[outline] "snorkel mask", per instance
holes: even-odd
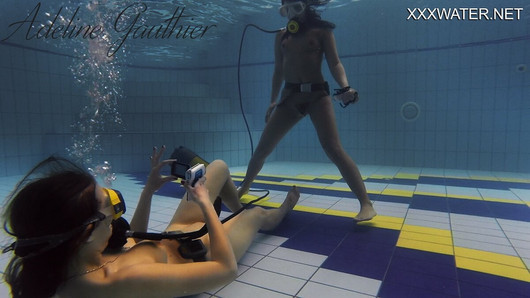
[[[110,203],[110,206],[98,211],[79,226],[69,231],[62,233],[36,237],[19,239],[3,249],[3,253],[13,250],[18,257],[28,258],[39,255],[56,247],[78,235],[83,232],[86,228],[88,226],[102,221],[110,215],[113,219],[113,223],[120,218],[126,212],[125,202],[121,193],[117,190],[106,188],[102,188],[108,195]]]
[[[302,14],[305,10],[307,6],[305,2],[303,1],[296,1],[294,2],[289,2],[285,3],[280,7],[279,11],[281,16],[286,17],[290,20]]]

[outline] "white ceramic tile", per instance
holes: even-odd
[[[411,192],[415,191],[416,187],[415,185],[410,185],[392,184],[388,184],[385,190],[396,190],[411,191]]]
[[[499,237],[503,237],[506,235],[499,229],[493,228],[486,228],[488,227],[483,228],[478,226],[474,226],[457,224],[452,223],[450,228],[454,231],[458,231],[471,233],[480,234]]]
[[[446,186],[444,185],[423,184],[417,184],[415,192],[418,193],[427,193],[446,194]]]
[[[267,255],[275,249],[278,247],[276,246],[257,242],[253,242],[247,251],[253,253],[263,255]]]
[[[365,182],[365,186],[368,192],[372,191],[373,192],[380,193],[386,188],[388,184],[387,183],[369,182]]]
[[[302,289],[298,294],[297,297],[310,298],[320,298],[324,297],[343,298],[360,298],[375,297],[368,295],[364,294],[326,285],[319,283],[312,282],[308,282]]]
[[[502,228],[503,230],[528,234],[530,240],[530,222],[526,222],[520,221],[501,219],[497,219],[497,221]]]
[[[468,215],[451,213],[450,216],[452,225],[453,224],[457,224],[477,226],[489,228],[494,229],[499,229],[499,225],[495,219],[493,218],[477,216]]]
[[[278,246],[279,246],[285,242],[288,238],[272,235],[265,234],[261,233],[259,233],[255,236],[254,241],[255,242],[256,242],[273,245]]]
[[[333,204],[337,203],[340,199],[340,198],[332,196],[316,195],[311,195],[302,201],[305,203],[307,202],[316,203],[329,204]]]
[[[239,260],[238,264],[240,264],[252,267],[254,265],[265,256],[262,255],[249,252],[248,252]]]
[[[456,238],[466,240],[477,241],[482,242],[507,246],[511,246],[512,245],[510,241],[505,237],[492,236],[480,234],[469,233],[458,231],[452,231],[452,235],[456,240]]]
[[[522,248],[520,248],[516,247],[515,250],[516,250],[518,255],[522,258],[526,258],[530,259],[530,249]]]
[[[326,269],[320,268],[311,279],[311,281],[321,283],[340,288],[361,293],[374,296],[378,293],[381,281],[364,277],[339,272]]]
[[[510,246],[493,244],[479,241],[474,241],[466,239],[454,238],[453,243],[455,247],[462,247],[472,249],[497,253],[507,255],[513,256],[517,256],[517,252]]]
[[[315,273],[318,267],[292,262],[285,260],[269,257],[265,257],[253,266],[256,268],[268,271],[279,273],[293,277],[307,280]]]
[[[525,233],[523,233],[512,231],[504,231],[505,234],[507,238],[511,240],[509,241],[518,240],[525,241],[529,241],[529,235]]]
[[[292,297],[292,296],[273,291],[238,281],[234,281],[219,291],[215,293],[215,296],[221,297],[240,298],[250,298],[248,297],[257,298],[283,298]]]
[[[477,188],[465,187],[448,186],[446,187],[447,191],[447,196],[451,197],[458,196],[469,196],[474,197],[481,198],[481,194],[479,192]]]
[[[450,230],[450,226],[449,223],[437,222],[432,221],[420,220],[406,218],[404,224],[407,225],[411,225],[416,226],[433,228],[445,230]]]
[[[407,213],[407,218],[420,219],[425,220],[429,220],[439,222],[449,222],[449,214],[445,212],[432,211],[426,210],[416,209],[410,208]]]
[[[341,198],[339,201],[332,205],[329,209],[335,210],[346,211],[354,211],[356,212],[360,210],[360,206],[358,201],[356,199],[348,198]]]
[[[508,190],[488,189],[480,188],[478,189],[483,198],[505,199],[514,200],[520,200],[514,193]]]
[[[280,247],[275,250],[268,256],[272,257],[282,259],[290,261],[309,265],[314,266],[320,266],[325,260],[328,256],[323,255],[306,252],[287,248]]]
[[[272,272],[254,268],[251,268],[243,274],[237,278],[237,281],[243,282],[279,292],[293,296],[302,288],[306,281],[302,279],[292,277]]]
[[[528,189],[524,189],[510,188],[511,191],[520,199],[526,202],[530,202],[530,190]]]
[[[528,240],[524,240],[510,239],[510,243],[512,244],[514,248],[518,249],[529,249],[530,251],[530,238],[526,239]]]

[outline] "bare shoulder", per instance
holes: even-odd
[[[334,38],[333,30],[325,28],[317,28],[313,30],[315,30],[317,35],[323,40],[329,40],[333,38]]]

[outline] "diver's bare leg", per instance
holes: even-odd
[[[238,189],[238,197],[240,198],[247,193],[252,183],[262,168],[266,159],[272,152],[279,142],[285,135],[303,116],[297,111],[289,107],[278,106],[271,116],[264,129],[257,147],[249,162],[247,169],[246,175],[242,183]]]
[[[206,178],[205,184],[209,192],[210,200],[213,203],[219,195],[223,202],[230,210],[235,211],[241,208],[242,206],[239,200],[235,186],[231,179],[228,167],[224,161],[220,160],[215,160],[208,165],[205,176]],[[203,214],[199,206],[195,203],[187,200],[187,192],[182,199],[169,225],[172,226],[177,230],[176,225],[185,225],[204,221]],[[168,230],[171,230],[168,226]]]
[[[319,138],[322,147],[332,162],[336,165],[349,187],[355,194],[360,203],[360,211],[354,218],[355,221],[364,221],[369,220],[376,216],[377,214],[368,196],[362,177],[358,168],[350,156],[346,153],[341,144],[338,133],[333,106],[329,97],[327,97],[316,101],[310,106],[309,111],[310,116]]]
[[[244,255],[251,244],[256,234],[260,230],[269,230],[273,229],[281,222],[288,212],[294,208],[299,198],[300,194],[297,188],[293,187],[288,193],[285,200],[279,208],[266,209],[258,206],[244,211],[223,225],[228,234],[230,240],[237,260],[238,260]],[[205,243],[206,246],[209,246],[209,239],[207,234],[200,239]]]

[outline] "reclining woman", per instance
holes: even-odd
[[[200,238],[207,249],[206,260],[198,263],[184,258],[178,253],[179,242],[174,240],[150,241],[139,241],[131,238],[126,246],[131,247],[111,255],[103,253],[112,233],[112,220],[118,216],[112,202],[115,191],[100,187],[89,173],[67,160],[55,158],[49,158],[38,165],[19,183],[11,195],[4,213],[4,226],[7,232],[18,239],[4,251],[13,249],[15,253],[4,274],[5,280],[10,284],[13,297],[170,297],[199,293],[226,284],[235,279],[237,272],[237,262],[244,254],[258,231],[274,229],[298,201],[299,191],[293,187],[280,207],[276,209],[253,208],[245,210],[226,223],[221,225],[212,202],[219,196],[225,205],[233,211],[241,207],[237,194],[226,164],[218,160],[211,163],[207,168],[206,175],[193,186],[185,183],[186,192],[166,230],[194,231],[206,224],[208,233]],[[166,148],[154,149],[151,159],[151,170],[131,222],[131,230],[146,232],[152,196],[161,186],[176,178],[160,176],[161,168],[175,160],[160,160]]]

